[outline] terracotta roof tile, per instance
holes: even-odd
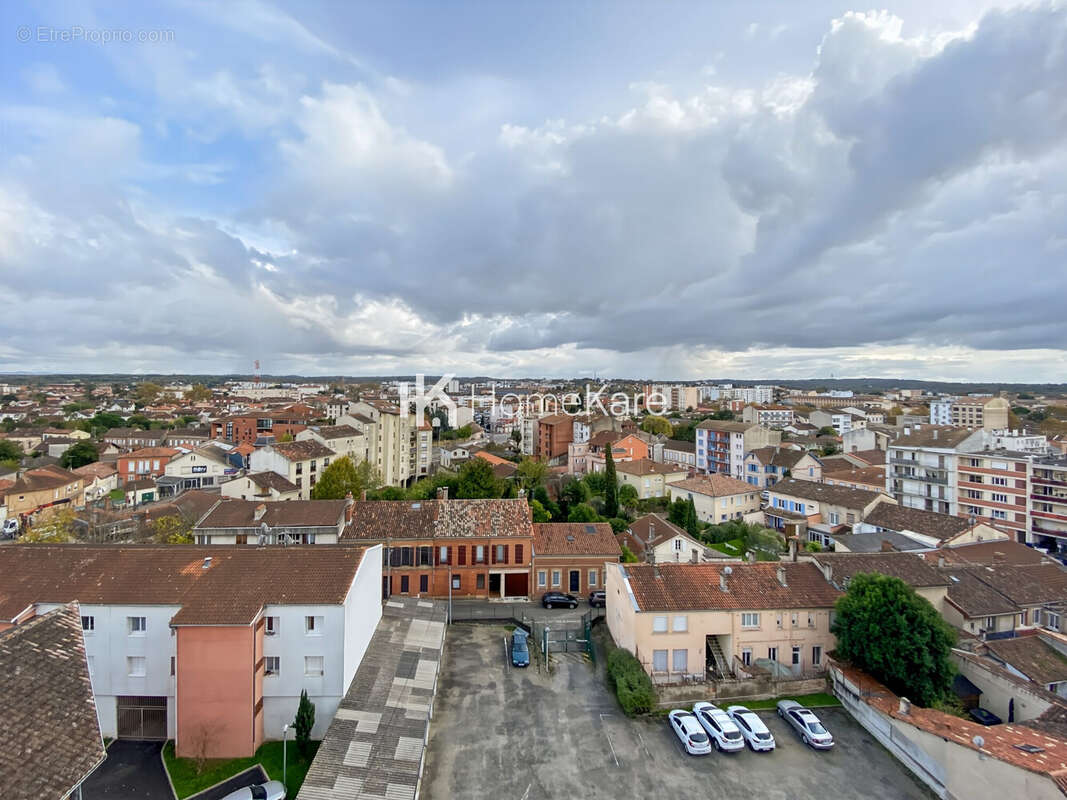
[[[300,461],[317,458],[331,457],[337,455],[332,449],[315,440],[298,441],[274,443],[271,446],[274,451],[291,461]]]
[[[345,512],[346,500],[313,500],[267,501],[228,499],[218,503],[197,525],[197,529],[218,528],[254,528],[266,523],[270,528],[286,527],[295,528],[337,526]],[[264,511],[260,517],[256,519],[257,509]]]
[[[879,492],[858,489],[842,486],[835,486],[792,478],[788,478],[780,481],[767,490],[772,493],[856,509],[863,508],[884,494]]]
[[[531,537],[531,510],[525,499],[468,499],[409,501],[362,501],[356,503],[353,520],[344,533],[346,539],[378,542],[390,539],[431,539],[437,537],[472,538],[503,537]]]
[[[985,647],[996,658],[1023,673],[1031,680],[1043,686],[1053,683],[1067,682],[1067,657],[1060,653],[1035,634],[1008,639],[986,641]]]
[[[836,585],[844,587],[846,580],[859,573],[876,573],[898,578],[913,587],[949,586],[949,579],[917,555],[905,552],[887,552],[883,553],[818,553],[811,558],[817,564],[831,569],[830,580]]]
[[[533,525],[534,545],[534,555],[589,555],[594,556],[601,555],[618,560],[621,550],[610,525],[606,523],[539,523]]]
[[[965,518],[883,502],[876,505],[862,522],[892,531],[908,531],[943,540],[957,535],[970,528],[970,523]]]
[[[819,569],[810,563],[783,562],[721,565],[712,563],[696,564],[665,563],[657,566],[630,564],[624,566],[640,611],[725,609],[734,610],[756,610],[786,608],[831,608],[841,593],[826,581]],[[720,589],[720,576],[725,568],[733,571],[726,576],[727,592]],[[778,569],[784,570],[786,586],[778,581]]]
[[[676,490],[687,491],[713,497],[719,497],[760,492],[759,488],[745,482],[720,473],[712,473],[705,475],[700,475],[687,479],[670,483],[669,487]]]
[[[104,760],[105,755],[84,648],[78,605],[72,604],[34,618],[0,634],[0,706],[3,710],[3,724],[0,728],[0,784],[3,796],[12,800],[34,800],[65,797]]]

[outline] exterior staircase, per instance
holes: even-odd
[[[712,678],[721,679],[727,677],[731,674],[728,665],[729,663],[722,649],[717,636],[712,636],[707,639],[707,648],[711,655],[714,665],[712,672]]]

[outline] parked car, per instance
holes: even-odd
[[[570,608],[576,608],[578,604],[578,599],[573,595],[560,592],[548,592],[542,598],[542,605],[546,608],[553,608],[559,606],[566,606]]]
[[[988,710],[978,707],[969,709],[969,713],[972,718],[981,724],[987,726],[1001,724],[1003,720]]]
[[[513,633],[511,639],[510,656],[512,665],[516,667],[528,667],[530,662],[528,642],[528,635],[523,629],[516,629]]]
[[[270,781],[266,783],[244,787],[226,795],[222,800],[285,800],[286,796],[285,785],[280,781]]]
[[[693,711],[698,721],[708,734],[714,747],[718,750],[725,752],[736,752],[744,749],[745,741],[739,729],[726,712],[709,702],[699,702],[693,705]]]
[[[596,590],[589,593],[588,602],[590,607],[598,607],[602,608],[606,607],[606,592],[602,590]]]
[[[835,744],[832,735],[828,732],[814,713],[793,700],[782,700],[777,703],[777,714],[791,725],[801,737],[805,744],[816,749],[830,749]]]
[[[3,521],[2,526],[0,526],[0,538],[5,539],[13,539],[17,536],[19,528],[19,523],[17,518],[8,518]]]
[[[772,734],[760,718],[752,711],[741,705],[735,705],[727,707],[727,712],[731,719],[737,726],[745,740],[753,751],[770,751],[775,749],[775,741]]]
[[[709,754],[712,748],[709,737],[693,713],[687,710],[676,709],[669,712],[669,719],[671,727],[690,755],[700,755]]]

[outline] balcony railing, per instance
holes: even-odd
[[[1048,528],[1035,524],[1031,524],[1031,531],[1034,533],[1038,533],[1063,538],[1067,538],[1067,529],[1056,529]]]

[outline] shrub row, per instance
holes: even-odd
[[[656,705],[657,697],[650,679],[638,660],[626,650],[618,648],[611,652],[607,660],[607,673],[609,682],[615,692],[621,707],[627,715],[631,715],[650,712]]]

